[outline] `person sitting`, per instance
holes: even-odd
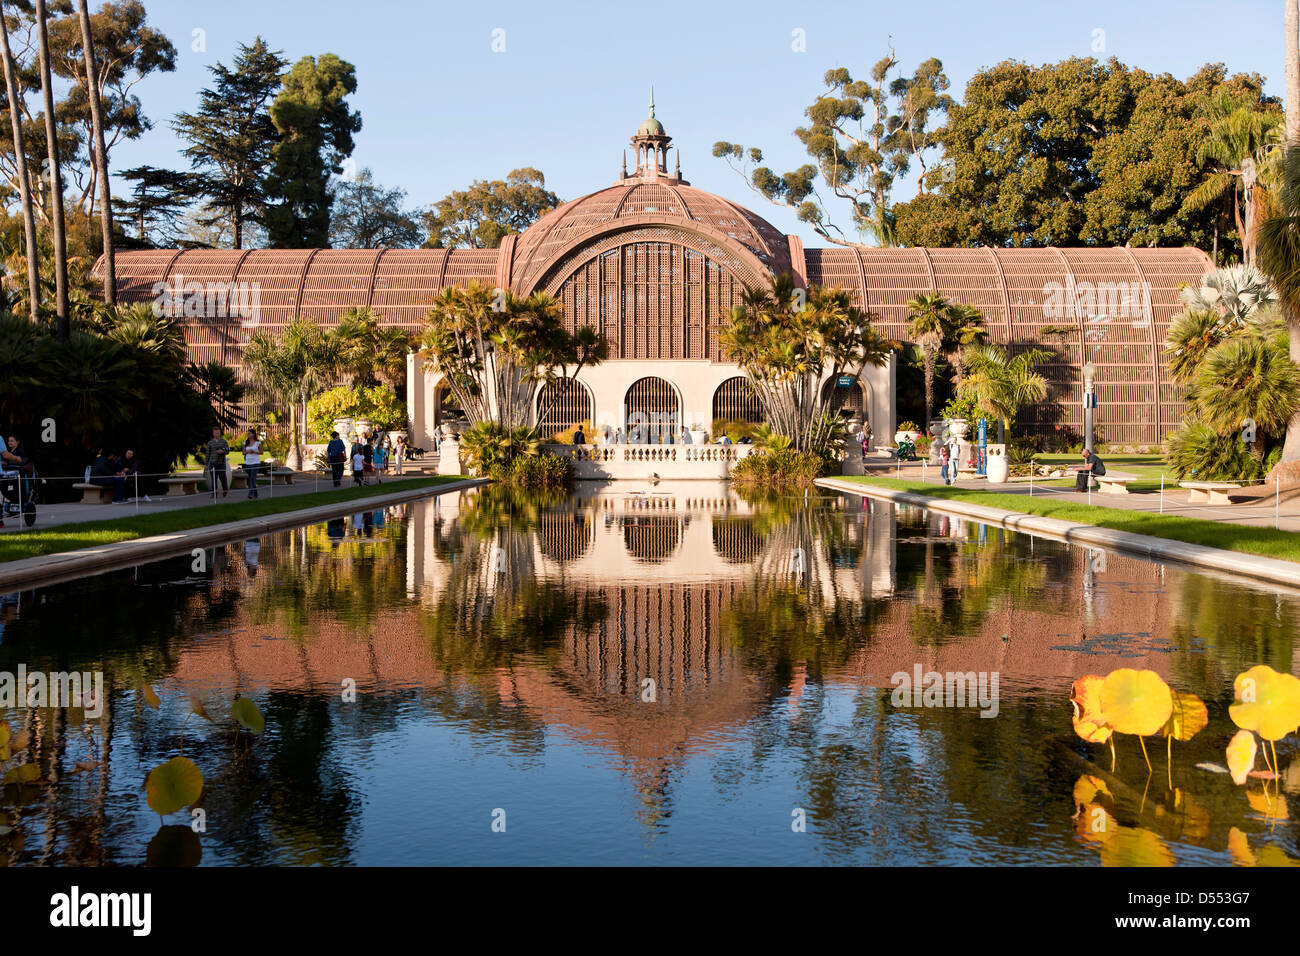
[[[140,474],[140,462],[133,449],[127,449],[122,460],[122,473],[124,481],[138,488],[138,478]],[[147,494],[140,497],[145,501],[151,501]]]
[[[1075,491],[1084,492],[1088,490],[1090,482],[1093,476],[1105,475],[1106,471],[1104,462],[1088,448],[1084,448],[1082,452],[1083,464],[1076,467],[1076,482]]]
[[[126,499],[125,488],[126,482],[118,456],[115,452],[107,452],[99,456],[92,465],[89,479],[89,483],[102,487],[112,487],[114,491],[113,504],[123,503]]]
[[[586,437],[582,427],[580,424],[576,429],[573,438],[573,443],[575,446],[580,445],[586,445]]]

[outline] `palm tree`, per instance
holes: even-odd
[[[250,371],[255,387],[270,401],[288,410],[290,418],[291,446],[286,465],[291,468],[299,467],[301,461],[299,420],[301,408],[309,398],[331,382],[339,366],[339,349],[335,337],[326,334],[310,316],[302,316],[292,320],[278,336],[263,332],[253,334],[244,352],[244,365]]]
[[[15,163],[20,193],[20,201],[23,218],[27,273],[29,292],[28,299],[30,315],[33,322],[38,321],[40,300],[40,280],[38,250],[31,187],[29,179],[21,117],[16,105],[20,94],[17,83],[15,67],[9,40],[7,22],[0,10],[0,39],[3,45],[3,63],[12,129]]]
[[[401,381],[405,373],[408,353],[412,346],[411,336],[399,327],[382,327],[379,315],[369,308],[351,308],[344,313],[335,332],[340,352],[340,367],[353,375],[353,385],[375,386],[381,378],[394,385]]]
[[[1005,425],[1026,405],[1046,399],[1048,392],[1047,380],[1035,370],[1037,366],[1051,359],[1054,354],[1048,350],[1033,348],[1009,357],[1003,348],[989,344],[974,346],[968,356],[970,372],[962,387],[962,392],[974,396],[980,408],[996,417],[998,424],[998,442],[1003,443],[1005,439]]]
[[[987,332],[982,311],[973,305],[954,303],[948,307],[948,347],[947,356],[954,366],[955,379],[954,384],[959,387],[965,375],[965,353],[970,348],[987,342]]]
[[[921,425],[927,430],[932,416],[934,375],[937,358],[948,338],[948,318],[949,300],[934,289],[928,293],[916,296],[908,304],[910,324],[909,333],[922,350],[924,367],[925,407],[925,420]]]
[[[1262,460],[1265,452],[1264,435],[1281,431],[1300,409],[1300,367],[1289,358],[1280,338],[1266,339],[1249,336],[1234,336],[1211,350],[1198,372],[1194,384],[1196,413],[1199,419],[1222,434],[1238,431],[1249,422],[1254,422],[1251,449],[1256,458]]]
[[[1292,360],[1300,360],[1300,147],[1287,148],[1282,163],[1275,215],[1260,225],[1258,257],[1260,267],[1270,278],[1288,322],[1290,339],[1289,353]],[[1282,461],[1300,460],[1300,416],[1289,423]]]
[[[86,0],[79,0],[79,14],[83,43],[83,60],[92,125],[93,143],[92,155],[96,176],[100,184],[100,212],[105,274],[104,294],[106,303],[111,306],[116,305],[116,286],[110,181],[102,121],[101,94],[96,68],[90,19]]]
[[[1296,0],[1284,0],[1285,67],[1286,89],[1285,111],[1286,115],[1286,141],[1289,147],[1300,144],[1300,37],[1300,2]]]
[[[1252,109],[1235,101],[1225,92],[1211,99],[1205,111],[1210,123],[1209,133],[1197,150],[1196,163],[1211,166],[1209,174],[1184,202],[1184,210],[1196,212],[1227,196],[1231,196],[1232,210],[1243,252],[1243,262],[1252,265],[1255,257],[1258,202],[1256,191],[1260,163],[1266,150],[1280,141],[1284,119],[1277,114]]]
[[[1226,332],[1222,317],[1209,308],[1190,308],[1177,315],[1171,323],[1165,343],[1165,352],[1171,377],[1176,384],[1187,386],[1192,383],[1207,354],[1225,338]]]
[[[67,339],[70,331],[68,303],[67,254],[64,218],[64,201],[50,63],[46,5],[45,0],[36,0],[36,18],[39,62],[49,165],[50,206],[54,248],[53,252],[56,290],[56,326],[58,338],[62,341]]]

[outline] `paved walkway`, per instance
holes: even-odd
[[[1278,527],[1284,531],[1300,532],[1300,494],[1283,492],[1280,505],[1269,492],[1253,501],[1238,502],[1227,506],[1190,503],[1190,491],[1178,487],[1176,481],[1170,480],[1163,494],[1163,514],[1261,527]],[[928,482],[943,488],[937,466],[922,467],[920,462],[887,462],[868,459],[867,472],[882,477],[900,477],[907,480]],[[1157,492],[1133,492],[1127,495],[1105,495],[1095,491],[1091,495],[1091,504],[1106,507],[1160,513],[1162,509],[1161,495]],[[991,485],[983,479],[960,479],[953,487],[1003,494],[1009,497],[1030,496],[1030,483],[1018,481]],[[1032,487],[1032,497],[1083,503],[1089,502],[1089,496],[1074,489],[1043,484],[1035,480]],[[1006,508],[1016,508],[1009,501]],[[1258,495],[1263,489],[1255,489]]]
[[[70,502],[38,506],[36,523],[31,526],[32,530],[88,521],[113,520],[140,515],[172,511],[224,502],[229,503],[247,500],[247,490],[232,490],[227,497],[214,498],[207,492],[184,496],[158,495],[147,501],[133,499],[121,504],[86,504]],[[287,496],[309,496],[319,491],[333,490],[332,477],[327,473],[306,472],[297,475],[292,485],[259,485],[259,498],[272,500]],[[391,483],[394,490],[400,490],[404,478],[416,478],[436,473],[436,462],[421,461],[417,467],[428,470],[415,470],[408,462],[403,476],[385,475],[381,486],[387,488]],[[6,514],[0,534],[20,533],[29,529],[20,516]],[[342,487],[354,487],[350,473],[345,476]],[[310,501],[303,501],[303,507],[311,507]]]

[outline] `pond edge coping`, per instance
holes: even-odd
[[[1300,589],[1300,563],[1131,532],[1068,521],[951,499],[940,498],[833,478],[820,478],[814,482],[819,487],[876,498],[973,519],[1006,529],[1044,535],[1076,545],[1087,545],[1120,551],[1155,560],[1164,560]]]
[[[0,590],[6,591],[38,585],[47,585],[122,569],[138,564],[186,553],[196,548],[216,545],[255,535],[321,521],[355,512],[466,489],[488,483],[487,478],[468,478],[463,480],[321,505],[146,537],[114,542],[104,545],[0,563]]]

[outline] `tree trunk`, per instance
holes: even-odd
[[[1300,0],[1284,0],[1285,65],[1286,87],[1286,118],[1285,125],[1288,149],[1300,147]],[[1300,460],[1300,413],[1288,425],[1285,443],[1281,457],[1282,461]],[[1291,359],[1300,362],[1300,317],[1291,312],[1283,302],[1289,325],[1289,351]]]
[[[70,331],[68,304],[67,260],[63,200],[63,185],[60,166],[49,51],[46,5],[45,0],[36,0],[36,15],[38,39],[38,49],[48,153],[51,221],[53,229],[53,252],[56,286],[56,329],[59,341],[66,341]]]
[[[1255,192],[1257,179],[1257,168],[1253,157],[1248,157],[1242,161],[1242,182],[1245,216],[1242,235],[1243,263],[1248,266],[1254,266],[1257,233]]]
[[[87,0],[79,0],[79,11],[83,44],[83,58],[93,130],[93,155],[96,173],[100,186],[102,244],[105,266],[104,296],[109,306],[116,306],[116,285],[110,179],[103,130],[101,106],[101,92],[98,84],[90,20],[88,11]]]
[[[11,116],[16,171],[19,184],[25,238],[29,291],[29,310],[32,321],[37,323],[40,300],[39,275],[39,257],[31,188],[28,173],[20,113],[16,106],[19,95],[6,23],[0,11],[0,35],[3,45],[3,65]]]
[[[921,425],[922,429],[928,431],[928,427],[932,417],[933,393],[933,384],[935,361],[931,353],[927,349],[924,354],[925,420]]]

